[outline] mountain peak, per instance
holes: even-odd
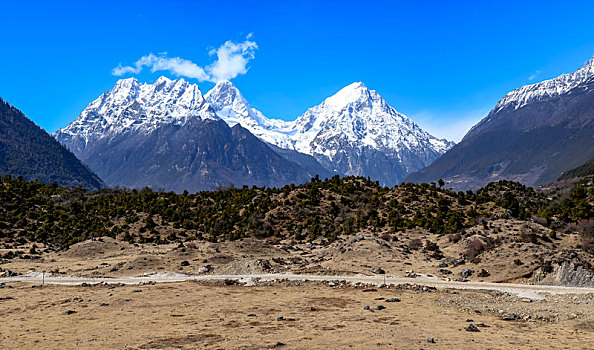
[[[326,105],[333,106],[342,107],[350,103],[360,101],[369,100],[375,97],[375,95],[380,96],[374,91],[369,89],[361,82],[355,82],[348,85],[340,90],[335,94],[325,100],[324,103]]]
[[[133,78],[122,79],[117,81],[113,89],[103,94],[87,106],[76,120],[63,129],[58,130],[54,135],[61,143],[76,137],[77,141],[70,141],[69,147],[74,150],[83,149],[90,140],[106,137],[110,138],[123,133],[134,132],[148,133],[156,129],[161,125],[166,124],[182,125],[191,118],[218,119],[215,113],[205,101],[197,85],[192,84],[181,78],[174,80],[161,76],[153,84],[139,83],[137,79]]]
[[[160,76],[155,82],[155,86],[156,85],[164,83],[168,83],[172,81],[168,78],[164,76]]]
[[[220,104],[229,105],[235,103],[240,103],[249,106],[249,105],[240,92],[235,86],[234,84],[227,80],[221,80],[209,91],[205,94],[205,98],[213,105],[222,105]],[[216,108],[216,106],[212,106]]]
[[[534,84],[526,85],[510,92],[503,97],[498,103],[493,111],[495,113],[506,108],[511,107],[514,109],[518,109],[534,101],[540,101],[555,97],[567,93],[583,83],[594,77],[594,57],[592,57],[585,65],[572,73],[566,74]]]

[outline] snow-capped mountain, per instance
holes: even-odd
[[[430,164],[454,144],[449,141],[435,138],[426,132],[404,115],[393,109],[375,90],[369,90],[362,82],[354,83],[342,89],[318,106],[311,108],[293,122],[287,122],[266,118],[258,111],[253,109],[230,82],[221,82],[204,96],[213,107],[219,116],[230,124],[238,123],[265,141],[279,147],[311,155],[328,168],[343,174],[369,176],[387,185],[392,185],[401,181],[409,172],[417,170]]]
[[[117,82],[112,90],[103,94],[87,106],[76,120],[63,129],[56,131],[53,135],[57,140],[64,144],[75,153],[83,151],[88,143],[104,138],[109,138],[126,132],[147,133],[156,130],[159,126],[168,124],[183,125],[189,118],[212,119],[219,119],[205,100],[196,84],[191,84],[183,79],[171,80],[162,76],[153,84],[142,84],[135,78],[122,79]]]
[[[532,102],[549,99],[566,93],[573,89],[579,85],[594,77],[594,56],[588,63],[573,73],[562,75],[552,79],[529,85],[524,86],[510,92],[498,102],[494,109],[494,113],[509,107],[516,109],[520,108]]]
[[[430,166],[408,177],[407,181],[423,182],[434,181],[442,177],[452,188],[459,189],[479,188],[489,182],[504,179],[519,181],[528,185],[550,182],[558,178],[562,172],[576,167],[590,159],[594,154],[594,72],[594,57],[588,63],[574,72],[534,84],[523,86],[506,94],[488,114],[468,132],[460,142]]]
[[[214,88],[207,92],[204,96],[207,101],[214,109],[219,117],[227,122],[231,127],[237,124],[239,124],[264,141],[282,148],[289,149],[294,149],[293,144],[289,136],[291,130],[292,124],[283,120],[267,118],[259,111],[251,107],[250,105],[240,92],[231,82],[225,80],[217,83]]]
[[[135,79],[124,79],[117,82],[113,89],[89,104],[76,120],[66,127],[54,133],[54,137],[73,152],[111,186],[162,188],[180,192],[184,190],[194,191],[212,189],[217,186],[240,185],[280,186],[290,183],[301,183],[320,173],[301,165],[310,163],[303,161],[293,161],[275,151],[268,145],[239,125],[231,127],[221,120],[203,97],[197,85],[189,83],[182,79],[172,80],[162,77],[153,84],[141,84]]]
[[[301,152],[326,156],[329,160],[333,160],[341,150],[336,141],[346,142],[355,148],[363,148],[367,147],[387,154],[394,155],[398,161],[403,163],[407,171],[411,170],[406,162],[406,153],[416,153],[426,166],[435,159],[434,154],[441,155],[454,144],[445,140],[436,138],[424,131],[411,120],[391,107],[375,90],[369,90],[361,81],[347,86],[334,95],[328,98],[321,104],[310,109],[295,121],[292,134],[295,141],[295,148]]]

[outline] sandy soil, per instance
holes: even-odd
[[[428,349],[434,348],[511,349],[590,349],[594,341],[594,296],[558,296],[542,301],[527,303],[520,299],[490,292],[462,291],[437,291],[411,287],[383,289],[330,287],[321,283],[278,282],[252,287],[233,285],[207,285],[191,282],[138,286],[37,286],[21,283],[6,284],[0,291],[0,347],[4,349],[64,349],[83,348],[106,349],[192,349],[196,348],[241,349],[284,348],[288,349],[347,348]],[[503,320],[502,315],[519,314],[529,306],[533,315],[549,312],[559,317]],[[472,322],[480,332],[470,332],[465,329]],[[387,298],[399,298],[401,302],[386,302]],[[433,338],[436,343],[429,343],[427,338]],[[386,309],[377,310],[380,304]],[[365,310],[368,305],[373,311]]]

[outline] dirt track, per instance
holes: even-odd
[[[103,283],[112,284],[138,284],[144,282],[153,282],[158,283],[192,281],[234,280],[250,284],[257,280],[266,281],[282,280],[301,281],[343,281],[354,284],[359,283],[380,285],[385,283],[394,285],[409,284],[420,284],[437,288],[472,290],[492,290],[532,299],[543,299],[545,294],[585,294],[594,293],[594,288],[534,285],[499,283],[475,282],[462,282],[448,281],[426,277],[408,278],[378,275],[374,276],[354,275],[347,276],[325,275],[272,274],[213,275],[188,275],[176,273],[164,273],[141,276],[136,276],[112,278],[102,277],[96,278],[68,276],[55,276],[38,272],[32,272],[26,275],[3,278],[0,278],[0,282],[46,283],[50,284],[77,285],[84,283],[91,284]]]

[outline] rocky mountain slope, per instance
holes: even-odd
[[[408,118],[387,104],[375,90],[369,90],[363,83],[353,83],[327,99],[321,104],[310,109],[296,120],[289,122],[267,118],[251,106],[232,83],[226,81],[219,83],[204,96],[220,117],[231,124],[239,123],[264,141],[285,149],[294,150],[314,157],[328,169],[346,175],[359,175],[366,176],[390,186],[400,182],[407,174],[427,166],[453,145],[453,143],[435,138],[424,131]]]
[[[83,164],[70,152],[25,116],[22,112],[0,99],[0,176],[9,175],[13,177],[21,176],[28,180],[38,180],[47,184],[55,182],[62,186],[75,187],[81,186],[90,190],[96,190],[105,186],[101,179]]]
[[[89,105],[74,122],[53,135],[102,176],[109,185],[114,186],[161,188],[180,192],[185,190],[196,191],[231,185],[258,185],[277,186],[292,182],[301,183],[316,175],[303,167],[280,156],[263,142],[238,125],[231,128],[218,117],[203,97],[197,86],[182,79],[172,80],[162,77],[153,84],[141,84],[134,78],[119,80],[111,91],[103,94]]]
[[[522,87],[507,94],[486,117],[469,131],[463,140],[430,166],[409,176],[406,180],[415,182],[432,181],[442,178],[452,187],[459,189],[477,188],[491,181],[502,179],[513,179],[529,185],[545,183],[557,179],[562,172],[576,167],[584,163],[594,155],[594,63],[594,58],[576,72],[538,83]]]

